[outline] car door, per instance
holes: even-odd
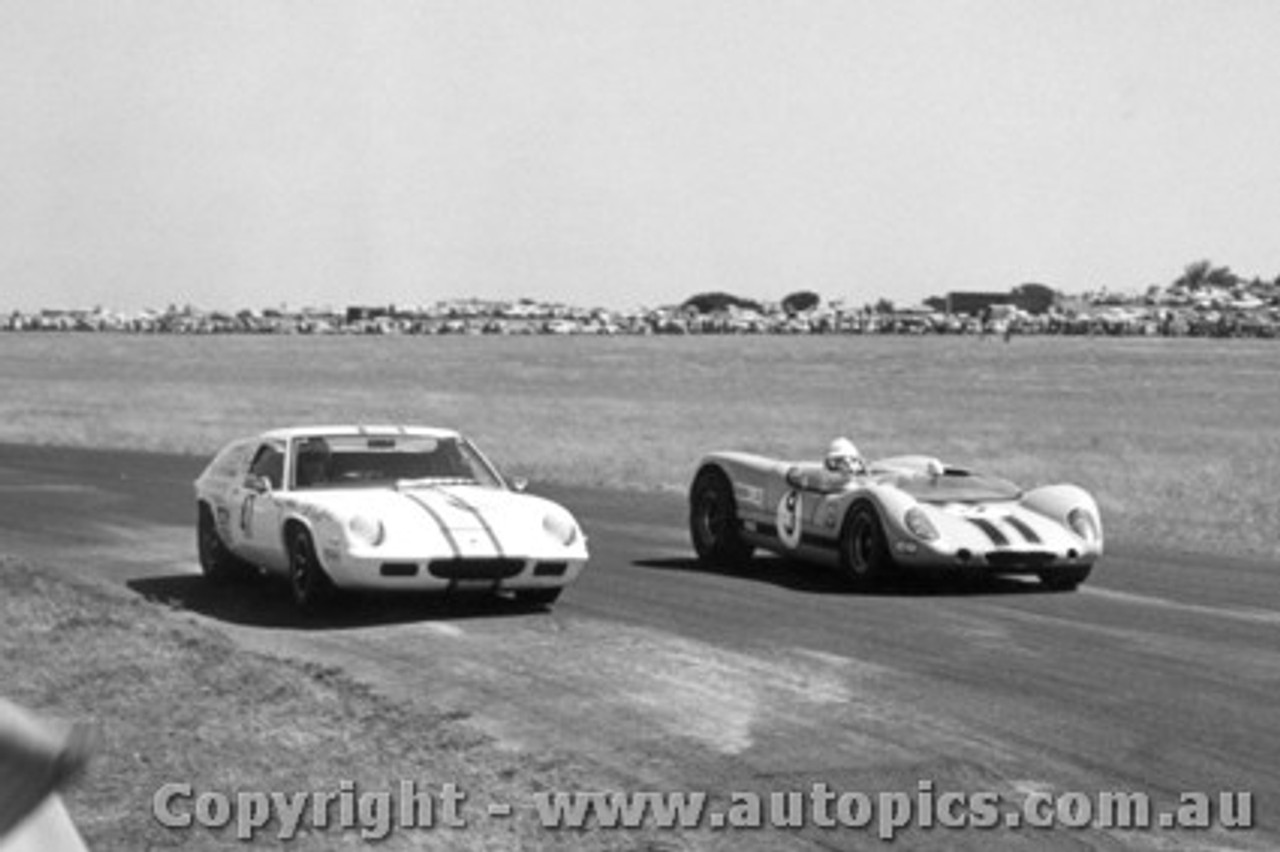
[[[805,519],[806,531],[815,539],[830,541],[838,539],[846,507],[849,502],[847,490],[828,494],[816,494],[812,496]]]
[[[260,445],[255,452],[244,480],[236,484],[232,500],[235,513],[233,520],[235,527],[234,547],[241,556],[268,570],[283,570],[284,550],[280,527],[282,511],[278,501],[278,494],[284,485],[284,468],[285,448],[282,442],[268,441]]]
[[[820,466],[810,464],[791,467],[778,484],[776,526],[778,541],[789,552],[812,546],[825,550],[839,535],[839,529],[845,505],[848,501],[848,492],[844,489],[829,491]]]

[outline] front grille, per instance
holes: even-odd
[[[429,573],[435,577],[448,580],[496,580],[508,578],[521,573],[525,564],[523,560],[504,558],[463,558],[432,561],[428,567]]]
[[[999,551],[986,554],[986,561],[991,567],[999,569],[1019,569],[1034,570],[1052,564],[1056,558],[1053,553],[1035,551],[1029,552]]]
[[[417,575],[419,566],[415,563],[383,563],[380,568],[381,575],[387,577],[412,577]]]

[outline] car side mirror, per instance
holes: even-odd
[[[246,488],[258,494],[262,494],[270,492],[272,488],[270,480],[266,477],[252,474],[247,474],[242,485]]]
[[[529,485],[529,480],[524,477],[517,476],[512,478],[508,481],[512,490],[522,493],[526,491]]]

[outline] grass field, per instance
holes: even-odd
[[[1272,341],[1045,338],[1016,338],[1009,344],[972,338],[832,337],[707,338],[207,337],[0,334],[0,440],[208,453],[232,436],[297,422],[402,421],[456,426],[470,433],[502,465],[533,480],[647,489],[684,489],[701,452],[734,447],[795,458],[816,457],[835,434],[849,434],[869,457],[923,451],[1006,475],[1025,484],[1072,480],[1096,492],[1111,538],[1193,551],[1279,556],[1280,503],[1274,496],[1280,468],[1280,347]]]

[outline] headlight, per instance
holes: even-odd
[[[378,520],[364,516],[358,515],[351,518],[348,524],[348,530],[353,538],[370,546],[377,546],[382,543],[385,536],[385,530],[383,524]]]
[[[543,527],[546,533],[566,547],[570,546],[578,539],[578,529],[575,521],[565,513],[559,512],[550,512],[544,516]]]
[[[939,533],[922,509],[916,506],[907,510],[904,517],[905,524],[910,532],[918,538],[925,541],[931,541],[939,538]]]
[[[1067,520],[1068,525],[1076,535],[1086,542],[1095,542],[1099,540],[1099,531],[1097,522],[1090,511],[1082,508],[1077,508],[1068,513]]]

